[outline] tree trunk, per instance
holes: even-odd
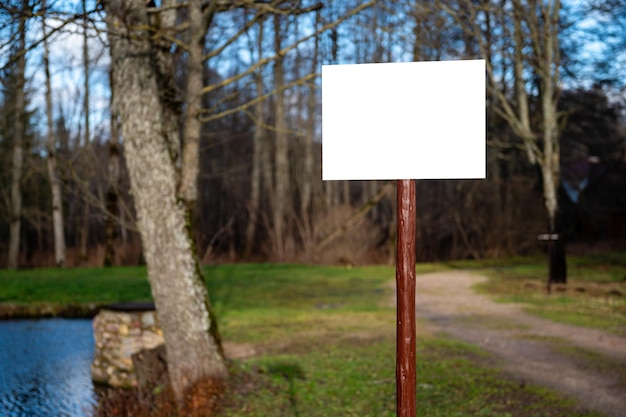
[[[109,150],[108,171],[108,188],[106,192],[106,196],[105,239],[105,247],[104,266],[114,266],[116,257],[116,242],[118,235],[116,221],[120,214],[119,205],[120,160],[119,129],[118,114],[115,108],[115,93],[113,87],[113,79],[112,70],[110,70],[110,87],[111,91],[110,108],[111,115],[110,128],[111,129],[108,150]]]
[[[83,146],[87,147],[90,141],[90,120],[89,116],[90,110],[90,103],[89,99],[90,95],[89,82],[89,75],[90,67],[88,45],[88,30],[87,7],[86,0],[82,0],[83,18],[83,61],[84,81],[83,79],[84,97],[83,104],[84,126],[84,133]]]
[[[166,37],[173,38],[177,33],[178,0],[162,0],[162,9],[158,15],[152,15],[151,22],[158,23],[159,32],[165,36],[156,38],[153,45],[155,57],[158,88],[162,107],[165,132],[170,158],[175,162],[177,181],[179,181],[181,166],[181,152],[180,128],[182,109],[182,105],[178,96],[176,83],[174,76],[176,70],[173,65],[171,51],[171,41]]]
[[[366,181],[366,185],[369,187],[368,197],[376,195],[377,192],[379,188],[379,185],[377,180],[374,180],[370,181]],[[371,212],[371,218],[377,218],[379,213],[378,214],[378,210],[377,206],[373,206]]]
[[[544,25],[544,41],[541,47],[535,46],[536,53],[542,47],[543,52],[540,75],[542,96],[543,130],[543,159],[542,167],[544,199],[549,221],[550,234],[559,234],[560,228],[558,192],[560,181],[560,157],[558,123],[557,117],[558,87],[555,83],[559,80],[558,20],[560,5],[560,0],[555,1],[540,5],[542,15],[545,20]],[[551,250],[549,261],[549,282],[560,283],[567,283],[565,253],[565,248],[563,236],[559,235],[558,239],[550,246]]]
[[[254,243],[259,212],[260,204],[261,179],[263,143],[264,138],[263,109],[263,101],[258,101],[255,105],[255,112],[256,122],[253,140],[252,166],[250,182],[251,182],[250,198],[248,202],[248,221],[246,229],[246,240],[244,254],[245,257],[250,256]],[[262,70],[259,69],[256,76],[256,93],[258,98],[263,95],[263,85]],[[259,56],[259,60],[261,59],[263,40],[263,22],[261,21],[259,25],[257,44],[257,49]]]
[[[44,54],[44,67],[46,82],[46,92],[45,99],[46,103],[47,135],[46,145],[47,151],[47,166],[51,189],[53,230],[54,238],[55,264],[58,267],[64,268],[66,260],[66,249],[64,233],[64,225],[62,196],[59,177],[57,167],[57,157],[52,108],[52,100],[51,83],[49,67],[49,50],[45,22],[43,22]],[[43,1],[42,8],[45,14],[46,6],[46,0]]]
[[[334,198],[334,190],[336,187],[336,182],[334,181],[327,181],[323,183],[324,187],[324,196],[325,208],[328,210],[333,207],[334,207],[335,203]]]
[[[200,0],[189,0],[188,7],[189,28],[187,58],[186,108],[184,119],[184,132],[182,169],[178,195],[187,203],[189,210],[192,210],[197,199],[198,189],[197,183],[199,168],[199,145],[201,130],[201,123],[199,119],[202,103],[203,75],[204,70],[203,59],[203,46],[204,38],[202,5]]]
[[[274,69],[274,86],[278,89],[275,95],[275,136],[274,159],[275,163],[274,170],[273,221],[273,255],[276,260],[281,261],[286,259],[286,249],[285,242],[287,231],[286,216],[289,197],[289,175],[288,144],[286,128],[286,117],[284,105],[284,95],[280,88],[284,83],[284,78],[283,59],[279,58],[275,60]],[[277,14],[274,17],[274,34],[275,52],[279,55],[281,48],[281,16]]]
[[[310,218],[309,214],[311,209],[314,169],[314,159],[313,155],[316,120],[316,93],[317,89],[314,79],[310,85],[308,93],[309,94],[307,106],[307,111],[308,115],[304,145],[303,172],[301,198],[301,217],[305,232],[307,235],[303,240],[310,243],[312,236]],[[319,49],[319,40],[316,36],[315,41],[311,66],[311,73],[317,73]],[[319,27],[321,15],[318,10],[316,13],[316,29]]]
[[[194,386],[208,384],[214,389],[219,388],[227,375],[215,317],[212,312],[198,261],[194,253],[189,214],[185,203],[177,195],[177,169],[171,155],[164,119],[162,98],[159,90],[150,33],[143,28],[149,27],[144,0],[109,0],[104,3],[107,14],[106,20],[109,31],[115,90],[125,92],[116,96],[115,106],[121,117],[121,128],[126,151],[126,157],[152,291],[164,335],[168,360],[168,370],[173,390],[180,406],[185,405],[185,396]]]
[[[18,32],[19,32],[19,39],[16,80],[17,80],[15,103],[14,138],[12,160],[12,171],[10,193],[11,197],[10,216],[10,234],[8,258],[8,269],[17,269],[18,265],[21,227],[22,206],[21,183],[23,164],[23,141],[24,131],[25,83],[26,22],[26,11],[20,17]],[[24,10],[27,11],[27,2],[24,2]]]
[[[522,21],[524,17],[524,10],[517,0],[514,4],[514,39],[515,43],[514,54],[514,64],[513,64],[515,83],[515,91],[520,125],[523,132],[526,132],[529,138],[532,136],[531,132],[529,111],[528,96],[526,92],[526,81],[524,75],[524,35],[522,29]],[[528,139],[523,141],[527,146],[527,155],[529,160],[532,164],[536,164],[536,156],[529,144],[530,140]]]
[[[563,284],[567,283],[567,268],[565,246],[566,243],[564,233],[564,228],[562,222],[562,217],[560,211],[557,211],[554,225],[550,230],[550,234],[558,236],[555,240],[550,241],[549,246],[549,274],[548,287],[550,290],[550,284],[555,283]]]
[[[88,33],[87,7],[86,0],[82,0],[83,16],[83,64],[84,78],[83,82],[84,94],[83,106],[84,126],[83,148],[89,147],[90,137],[90,105],[89,98],[90,94],[89,85],[89,72]],[[88,260],[89,228],[90,224],[90,207],[87,196],[83,196],[83,211],[80,235],[79,258],[81,264],[86,264]],[[89,188],[89,180],[86,180],[87,185],[84,190],[86,193],[90,192]],[[82,168],[87,169],[87,165]]]

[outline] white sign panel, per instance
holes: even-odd
[[[322,180],[344,180],[453,179],[486,178],[486,159],[485,60],[465,60],[403,63],[341,65],[324,65],[322,69]]]

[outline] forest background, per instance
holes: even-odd
[[[395,183],[382,181],[321,182],[321,65],[484,58],[490,67],[487,100],[487,180],[417,181],[417,261],[494,257],[535,253],[546,249],[536,235],[556,231],[567,240],[569,252],[626,248],[626,121],[624,112],[626,72],[626,5],[618,1],[579,1],[549,2],[500,0],[364,1],[258,1],[256,7],[242,7],[246,2],[225,2],[204,38],[204,54],[198,191],[192,221],[197,253],[203,262],[271,261],[355,264],[393,262],[395,251]],[[12,0],[0,6],[0,265],[14,267],[130,265],[144,263],[117,112],[111,104],[109,43],[101,7],[93,1]],[[189,54],[183,47],[170,48],[176,76],[173,99],[184,102]],[[547,172],[556,173],[556,210],[552,219],[545,179]],[[283,12],[259,16],[259,4],[268,5]],[[546,158],[545,144],[554,139],[553,157]],[[552,121],[546,111],[546,98],[556,110]],[[183,24],[187,18],[182,7],[176,19]],[[548,2],[560,6],[551,11]]]

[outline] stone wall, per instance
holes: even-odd
[[[159,326],[156,311],[123,311],[103,309],[96,316],[93,323],[95,342],[95,355],[91,367],[92,378],[94,382],[115,387],[128,388],[137,386],[137,378],[133,365],[132,355],[141,351],[154,348],[164,343],[162,332]]]

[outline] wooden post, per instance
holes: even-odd
[[[486,177],[486,163],[485,142],[486,64],[484,60],[448,61],[347,65],[322,65],[322,117],[323,121],[322,180],[383,180],[403,178],[424,179],[477,179]],[[396,277],[397,285],[397,354],[396,368],[397,390],[397,417],[416,417],[416,352],[415,293],[416,203],[415,180],[398,180],[397,251]],[[451,158],[450,149],[456,150]]]
[[[416,300],[416,273],[415,269],[416,253],[415,249],[416,241],[416,201],[415,180],[397,180],[397,250],[396,273],[397,295],[397,344],[396,367],[397,401],[397,417],[416,417],[416,320],[415,316]]]

